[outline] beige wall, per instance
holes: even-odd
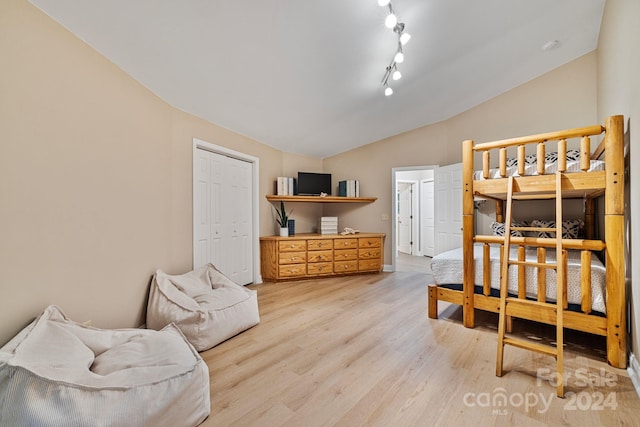
[[[640,27],[637,22],[640,12],[640,3],[636,0],[608,0],[605,7],[598,47],[598,78],[597,82],[598,96],[598,116],[601,120],[608,115],[617,114],[625,114],[625,134],[627,146],[627,165],[640,165],[640,123],[635,122],[640,116],[640,43]],[[640,291],[632,287],[631,277],[640,278],[640,262],[633,262],[633,254],[637,257],[640,251],[640,200],[637,196],[640,188],[640,174],[633,172],[625,177],[630,183],[630,187],[627,191],[628,221],[627,220],[628,256],[627,276],[629,280],[629,298],[631,302],[631,326],[632,336],[631,349],[636,358],[640,357],[640,340],[637,335],[640,330]],[[630,198],[631,193],[636,197]]]
[[[386,214],[391,218],[392,199],[391,174],[394,167],[445,165],[461,162],[461,140],[470,139],[480,142],[522,135],[583,126],[598,123],[596,105],[596,53],[592,52],[550,72],[448,120],[408,132],[331,157],[324,160],[324,170],[334,174],[334,180],[352,178],[361,180],[362,195],[379,197],[375,203],[365,206],[333,206],[324,208],[324,213],[340,216],[340,227],[348,226],[362,230],[386,233],[385,250],[385,264],[391,265],[391,221],[381,219],[382,214]],[[490,223],[491,218],[486,216],[480,222],[485,228]],[[487,203],[487,215],[490,211]]]
[[[24,0],[5,0],[0,3],[0,50],[2,57],[0,95],[0,346],[50,304],[57,304],[73,319],[80,321],[91,320],[98,327],[133,327],[143,323],[149,282],[154,271],[159,268],[172,273],[186,272],[192,264],[192,139],[197,138],[258,157],[260,162],[260,234],[273,234],[270,204],[264,199],[274,177],[282,174],[283,165],[295,169],[296,158],[290,160],[279,151],[172,108],[99,54]],[[321,161],[311,162],[315,168]]]

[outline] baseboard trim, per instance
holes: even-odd
[[[394,271],[392,265],[383,265],[383,272],[392,272]]]
[[[628,374],[632,382],[639,397],[640,397],[640,363],[633,353],[631,353],[630,358],[629,365],[627,369]]]

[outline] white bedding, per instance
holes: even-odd
[[[580,161],[567,159],[565,172],[580,172]],[[605,162],[598,160],[591,160],[588,172],[605,170]],[[525,163],[525,171],[523,176],[537,175],[537,163]],[[554,174],[557,170],[557,161],[545,163],[545,174]],[[506,176],[519,176],[517,164],[506,167]],[[499,169],[490,169],[489,175],[489,179],[501,178]],[[474,180],[480,180],[484,179],[482,170],[474,172]]]
[[[431,267],[435,284],[463,284],[463,262],[462,247],[436,255],[432,260]],[[606,282],[605,277],[605,267],[594,254],[592,258],[591,272],[592,292],[592,310],[606,314],[605,299]],[[567,290],[568,302],[572,304],[581,304],[580,269],[580,251],[568,251],[568,283]],[[490,253],[491,263],[491,288],[500,289],[500,250],[498,245],[491,245]],[[483,286],[483,258],[482,244],[475,244],[474,249],[475,277],[474,282],[476,286]],[[527,296],[536,298],[537,290],[537,267],[525,267],[525,273]],[[554,270],[546,269],[546,278],[547,284],[546,297],[548,301],[555,301],[556,289],[556,274]],[[509,291],[517,293],[517,266],[512,264],[509,268]],[[537,261],[537,253],[535,247],[526,251],[526,261]],[[547,262],[555,262],[555,250],[547,249]],[[517,259],[517,248],[512,246],[510,259]]]

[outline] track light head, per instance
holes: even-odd
[[[391,13],[386,17],[385,21],[385,25],[386,27],[391,29],[395,27],[397,23],[397,18],[395,14],[394,13]]]

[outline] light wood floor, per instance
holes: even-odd
[[[211,414],[203,426],[500,426],[504,425],[531,426],[556,425],[579,426],[599,426],[640,425],[640,400],[626,372],[608,366],[604,360],[605,342],[588,334],[566,334],[565,370],[570,376],[565,400],[555,397],[555,388],[545,380],[536,378],[537,369],[553,371],[555,362],[552,358],[511,347],[505,348],[505,367],[508,371],[501,379],[495,376],[497,318],[489,313],[478,312],[478,327],[469,330],[461,326],[461,308],[440,303],[440,320],[427,318],[427,285],[431,276],[424,272],[398,272],[250,286],[258,290],[261,324],[201,354],[211,370]],[[548,330],[516,321],[515,326],[523,334],[546,339]],[[508,400],[502,407],[501,396]]]
[[[421,272],[430,273],[431,257],[409,255],[401,252],[398,252],[396,259],[396,271],[403,272]]]

